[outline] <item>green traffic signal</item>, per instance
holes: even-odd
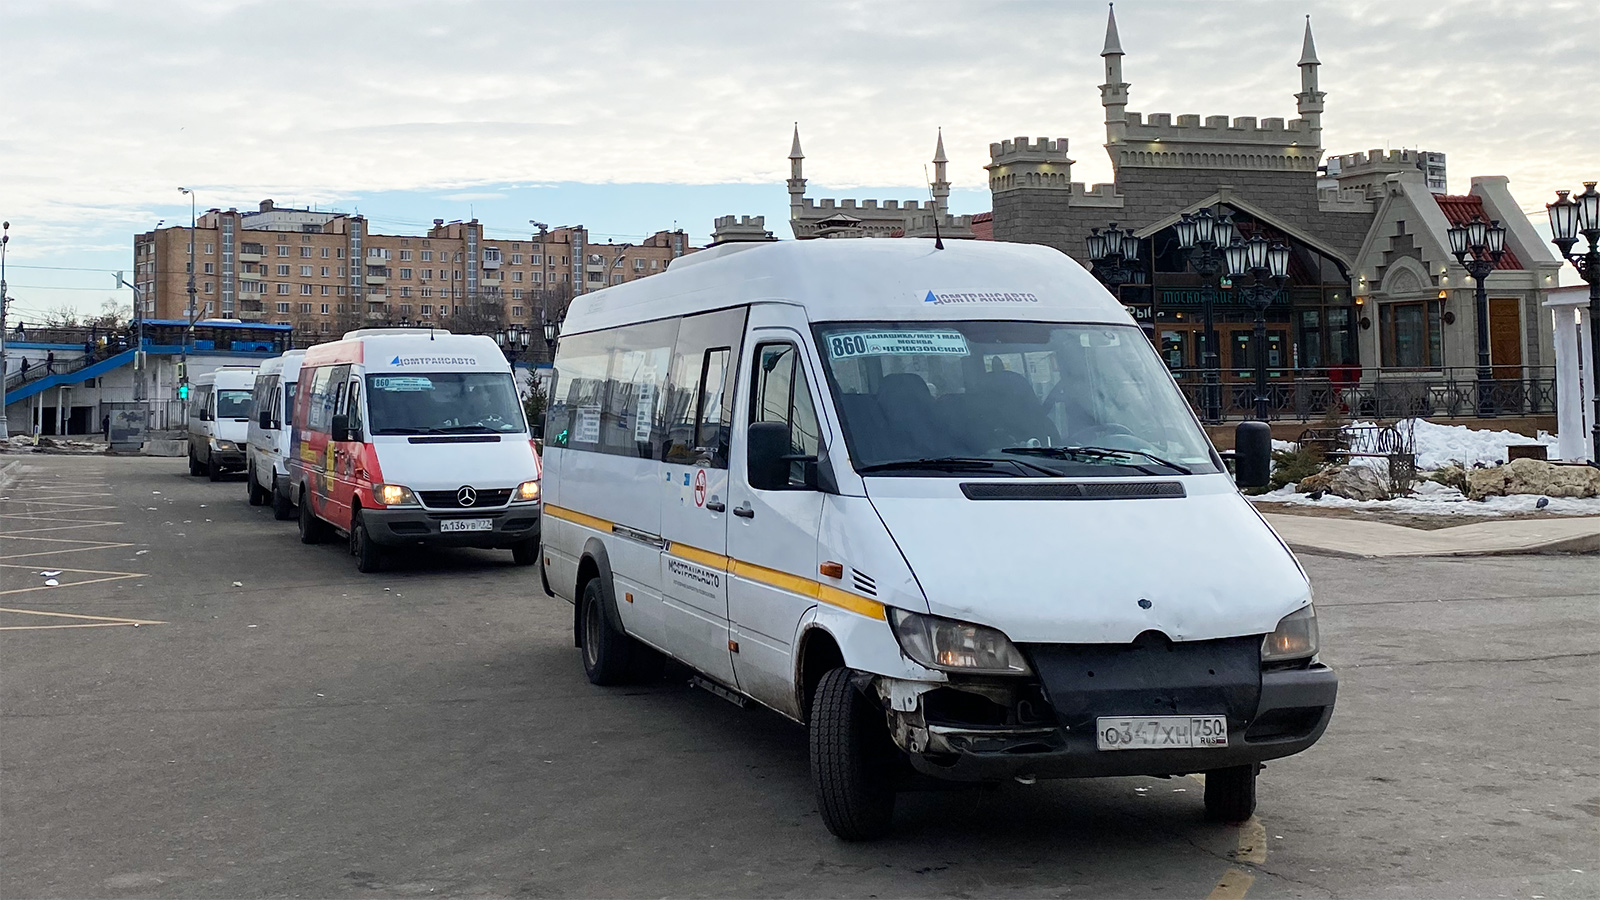
[[[178,399],[183,400],[189,399],[190,393],[190,386],[187,384],[181,384],[178,386],[177,393]]]

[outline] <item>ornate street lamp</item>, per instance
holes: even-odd
[[[1204,418],[1212,423],[1221,421],[1220,358],[1214,320],[1214,305],[1225,264],[1225,249],[1233,243],[1237,232],[1230,216],[1206,207],[1193,214],[1183,214],[1175,225],[1180,251],[1186,264],[1202,278],[1201,293],[1203,324],[1203,345],[1202,364],[1204,380],[1202,402]]]
[[[1451,252],[1476,282],[1475,301],[1475,313],[1477,340],[1477,411],[1480,416],[1489,417],[1496,415],[1493,400],[1493,378],[1490,363],[1486,279],[1495,268],[1504,253],[1505,230],[1497,220],[1485,223],[1480,216],[1475,216],[1471,222],[1450,228],[1447,233]]]
[[[1234,290],[1254,311],[1253,351],[1255,375],[1255,415],[1258,420],[1267,422],[1270,403],[1266,359],[1266,330],[1265,315],[1268,308],[1281,297],[1288,278],[1290,251],[1282,242],[1270,242],[1259,233],[1244,241],[1234,239],[1224,251],[1230,278],[1241,279],[1246,275],[1252,276],[1253,284],[1235,283]]]
[[[1556,203],[1547,205],[1554,243],[1564,257],[1576,267],[1580,275],[1589,285],[1589,306],[1587,314],[1590,331],[1590,343],[1596,362],[1600,362],[1600,192],[1596,192],[1596,181],[1584,182],[1586,190],[1574,199],[1569,199],[1569,191],[1559,191]],[[1595,409],[1592,437],[1591,465],[1600,466],[1600,372],[1591,371]],[[1573,253],[1580,232],[1587,241],[1589,250],[1583,253]]]
[[[543,336],[553,360],[560,333],[560,321],[543,318],[542,322]]]
[[[501,348],[507,360],[514,366],[519,355],[527,350],[529,343],[529,332],[513,322],[495,335],[496,342]]]
[[[1116,223],[1111,223],[1103,230],[1094,227],[1086,241],[1092,274],[1114,294],[1124,284],[1140,281],[1143,271],[1139,261],[1141,241],[1128,230],[1119,229]]]

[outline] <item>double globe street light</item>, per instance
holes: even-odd
[[[1569,198],[1570,191],[1558,191],[1558,201],[1547,206],[1553,236],[1552,240],[1564,258],[1575,266],[1579,274],[1589,285],[1588,319],[1592,360],[1590,376],[1593,382],[1594,416],[1592,434],[1591,465],[1600,466],[1600,372],[1593,371],[1600,366],[1600,192],[1596,191],[1596,181],[1584,182],[1585,190],[1575,198]],[[1580,234],[1587,240],[1588,250],[1582,253],[1573,253]]]
[[[512,323],[494,335],[496,340],[507,360],[514,366],[519,355],[526,352],[530,342],[530,335],[527,329]]]
[[[1497,220],[1487,222],[1475,215],[1473,221],[1452,227],[1447,232],[1451,252],[1475,281],[1475,319],[1477,354],[1477,411],[1479,416],[1490,417],[1496,413],[1493,398],[1493,378],[1490,360],[1486,280],[1503,256],[1506,230]]]
[[[1248,285],[1236,283],[1233,289],[1236,295],[1248,303],[1254,312],[1253,348],[1255,385],[1255,414],[1257,421],[1268,421],[1270,401],[1267,372],[1266,311],[1274,302],[1278,301],[1288,280],[1290,249],[1281,242],[1270,242],[1262,235],[1256,234],[1246,240],[1233,239],[1224,251],[1229,277],[1238,280],[1249,274],[1253,283]]]
[[[1141,243],[1131,230],[1120,229],[1116,223],[1111,223],[1104,229],[1092,228],[1090,235],[1086,240],[1092,275],[1113,292],[1125,284],[1142,280],[1143,270],[1139,261]]]
[[[1202,405],[1206,421],[1221,422],[1220,357],[1214,318],[1214,306],[1226,262],[1224,258],[1226,249],[1235,242],[1237,231],[1230,215],[1208,208],[1204,208],[1192,214],[1183,214],[1174,226],[1184,263],[1202,277],[1201,294],[1203,325],[1203,390]]]

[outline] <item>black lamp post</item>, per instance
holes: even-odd
[[[1225,250],[1234,240],[1237,232],[1230,216],[1204,208],[1193,214],[1184,214],[1174,226],[1185,263],[1202,278],[1201,293],[1203,324],[1203,408],[1205,420],[1215,423],[1221,420],[1220,362],[1214,318],[1214,305],[1225,264]]]
[[[1573,199],[1568,199],[1569,191],[1558,191],[1557,203],[1547,205],[1554,241],[1563,256],[1572,263],[1589,286],[1588,322],[1590,331],[1590,345],[1595,363],[1600,363],[1600,192],[1596,192],[1596,182],[1585,182],[1585,191]],[[1592,436],[1591,465],[1600,466],[1600,374],[1591,366],[1595,412]],[[1584,253],[1573,253],[1580,232],[1587,241],[1589,249]]]
[[[1481,217],[1475,215],[1471,222],[1450,228],[1447,233],[1451,251],[1476,283],[1475,301],[1478,415],[1488,417],[1495,415],[1489,344],[1486,280],[1503,255],[1506,231],[1497,220],[1485,223]]]
[[[1279,298],[1288,279],[1289,248],[1280,242],[1270,242],[1259,233],[1244,241],[1234,239],[1225,251],[1227,267],[1231,278],[1238,279],[1248,274],[1253,280],[1252,285],[1235,284],[1234,290],[1254,310],[1254,337],[1255,413],[1257,420],[1267,421],[1270,403],[1266,359],[1266,310]]]
[[[1122,285],[1140,280],[1142,273],[1139,262],[1140,241],[1130,231],[1119,229],[1116,223],[1111,223],[1103,230],[1094,227],[1086,241],[1092,274],[1114,294]]]
[[[513,323],[496,333],[495,338],[507,360],[514,366],[519,355],[527,351],[530,335],[526,329]]]
[[[543,336],[549,351],[550,357],[553,363],[560,332],[561,321],[542,318]]]

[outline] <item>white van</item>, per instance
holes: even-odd
[[[188,423],[188,459],[190,475],[208,475],[211,481],[219,481],[225,472],[238,471],[245,467],[249,417],[256,367],[225,366],[194,378],[192,382]]]
[[[812,774],[822,819],[838,837],[866,840],[887,831],[902,772],[958,781],[1206,773],[1205,808],[1214,819],[1248,819],[1260,763],[1307,749],[1321,736],[1333,711],[1337,676],[1319,662],[1310,584],[1292,554],[1241,495],[1154,349],[1121,305],[1068,256],[1037,245],[900,239],[731,244],[680,259],[663,275],[581,296],[572,305],[560,343],[546,429],[543,568],[547,590],[574,603],[574,636],[591,682],[627,681],[655,651],[695,668],[698,683],[738,703],[750,699],[808,725]]]
[[[460,336],[440,330],[404,328],[352,330],[341,340],[308,348],[302,361],[293,418],[292,455],[289,472],[302,543],[319,543],[335,530],[347,536],[361,572],[381,571],[395,549],[422,545],[510,549],[517,564],[530,565],[536,560],[539,535],[539,464],[507,359],[492,339],[482,335]]]
[[[293,498],[290,492],[287,461],[291,454],[290,437],[295,394],[300,366],[305,354],[304,350],[293,350],[261,363],[253,389],[253,410],[248,433],[247,491],[249,503],[256,506],[271,503],[275,519],[286,520],[294,516]]]

